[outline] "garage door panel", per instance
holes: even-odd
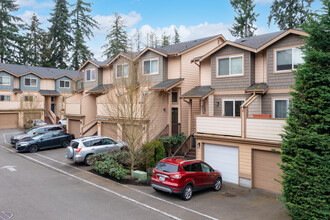
[[[18,113],[0,113],[0,129],[17,128],[18,128]]]
[[[257,150],[253,150],[253,186],[255,187],[274,192],[279,193],[282,187],[280,183],[279,183],[274,179],[281,180],[280,174],[282,173],[278,164],[281,160],[280,155],[279,153],[266,151]]]
[[[223,177],[223,181],[234,183],[238,184],[238,148],[232,147],[215,145],[209,144],[205,144],[204,147],[204,160],[209,164],[215,169],[220,171],[222,173]]]
[[[75,135],[76,138],[80,137],[80,120],[75,120],[69,119],[69,125],[68,130],[69,128],[68,132]]]

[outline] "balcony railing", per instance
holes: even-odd
[[[265,119],[247,118],[246,123],[246,137],[249,138],[268,140],[270,140],[281,141],[281,137],[280,134],[283,134],[283,127],[286,123],[284,119]]]
[[[21,107],[20,102],[4,101],[2,102],[0,102],[0,110],[20,110]]]
[[[241,118],[218,117],[211,117],[199,116],[197,117],[196,118],[196,129],[198,133],[215,134],[222,135],[237,136],[241,136]]]

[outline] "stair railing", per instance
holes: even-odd
[[[194,144],[194,137],[192,133],[181,145],[175,152],[172,156],[174,157],[175,156],[186,156],[189,151],[193,148]]]

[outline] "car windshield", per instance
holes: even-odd
[[[177,165],[161,162],[159,162],[156,167],[156,169],[162,172],[171,173],[179,172],[178,171],[178,167]]]

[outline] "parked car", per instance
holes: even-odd
[[[38,119],[33,119],[35,120],[30,120],[25,123],[24,126],[25,129],[29,129],[35,126],[43,126],[48,124],[43,121],[44,120]]]
[[[58,124],[65,125],[67,125],[67,119],[65,118],[60,120],[59,120]]]
[[[47,132],[56,131],[61,131],[59,130],[65,131],[65,129],[60,125],[47,125],[39,127],[34,127],[28,130],[23,133],[22,133],[15,135],[11,136],[10,140],[11,142],[11,144],[15,145],[17,142],[25,138],[28,138],[39,134],[43,134]]]
[[[76,137],[72,134],[69,134],[63,131],[54,131],[52,132],[48,132],[44,134],[39,134],[32,137],[26,138],[16,143],[15,147],[18,152],[21,152],[28,151],[32,153],[36,152],[41,149],[45,149],[57,147],[67,147],[70,145],[70,141]]]
[[[161,160],[153,170],[151,181],[151,184],[155,191],[162,191],[175,194],[179,194],[183,200],[188,200],[192,197],[193,191],[202,190],[202,189],[211,188],[216,191],[220,190],[222,186],[222,175],[220,171],[214,170],[211,166],[204,162],[200,160],[186,160],[175,158],[166,158]]]
[[[69,147],[67,147],[66,154],[66,158],[70,159],[77,163],[84,162],[85,165],[91,165],[91,161],[89,160],[90,156],[99,153],[110,151],[116,149],[125,149],[127,148],[127,144],[125,142],[121,141],[115,141],[108,137],[96,136],[87,136],[89,137],[84,137],[78,138],[72,141],[71,142]]]

